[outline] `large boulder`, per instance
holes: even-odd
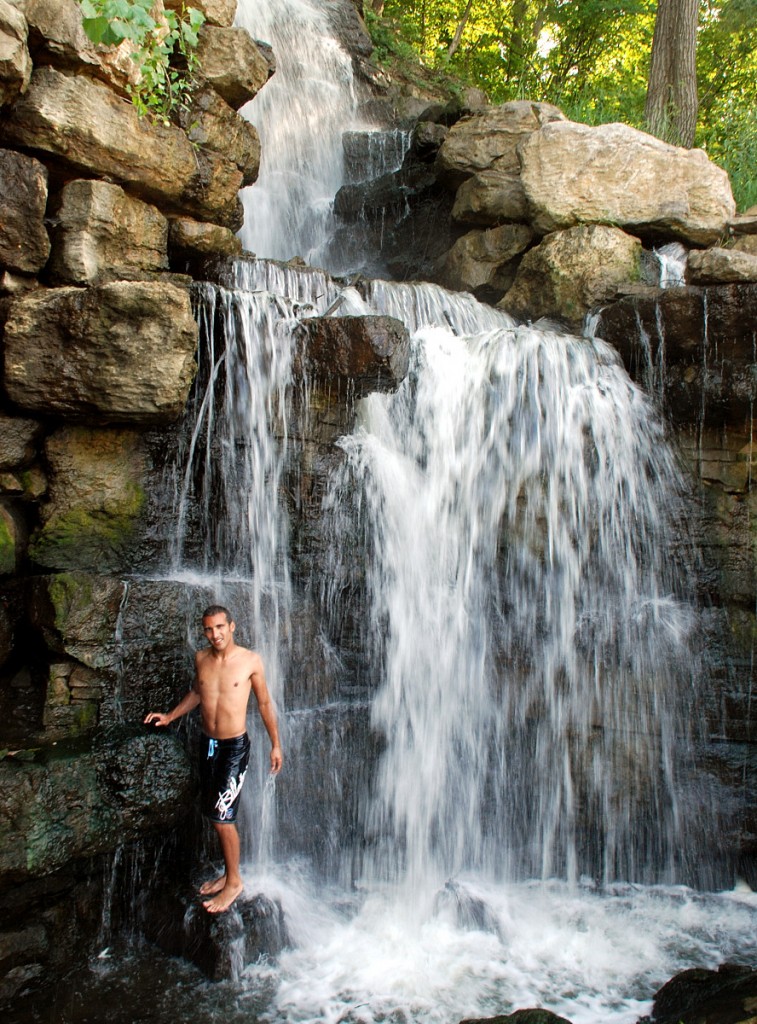
[[[243,216],[237,193],[241,185],[242,175],[235,163],[213,152],[195,148],[181,129],[139,117],[134,106],[101,83],[80,75],[67,75],[51,67],[35,68],[28,91],[13,104],[0,128],[0,136],[13,144],[56,157],[69,170],[115,181],[140,198],[237,229]]]
[[[451,289],[470,292],[483,301],[498,301],[512,284],[515,276],[515,258],[526,249],[533,237],[533,233],[527,225],[517,224],[506,224],[498,227],[470,232],[458,239],[444,259],[438,278],[439,283]]]
[[[538,231],[546,233],[584,223],[608,224],[705,245],[715,242],[725,231],[736,210],[727,173],[711,162],[703,151],[677,148],[621,123],[592,127],[571,122],[550,123],[525,138],[520,145],[521,179],[531,208],[533,224]]]
[[[50,250],[50,242],[44,223],[48,191],[48,177],[46,168],[36,159],[10,150],[0,149],[0,206],[3,212],[0,222],[0,265],[25,274],[35,274],[46,264]]]
[[[303,325],[307,335],[306,358],[313,368],[314,375],[320,379],[339,380],[343,382],[345,396],[351,391],[357,398],[374,391],[394,391],[407,373],[409,361],[409,336],[406,328],[400,321],[388,316],[324,316],[304,320]]]
[[[550,234],[536,247],[527,252],[520,264],[513,285],[498,305],[516,317],[533,320],[543,317],[558,317],[578,327],[587,313],[598,304],[615,297],[619,286],[637,279],[640,271],[641,245],[639,240],[617,229],[601,225],[584,225]]]
[[[193,792],[192,773],[186,754],[176,738],[163,734],[126,735],[95,743],[92,749],[72,753],[50,749],[24,759],[6,756],[0,762],[0,889],[49,874],[67,865],[70,861],[107,852],[152,830],[163,830],[183,817],[191,805]]]
[[[520,169],[517,153],[519,142],[552,121],[564,121],[564,116],[558,108],[549,104],[526,101],[511,101],[478,114],[462,118],[450,130],[440,148],[436,163],[439,178],[454,190],[470,177],[481,172],[495,170],[499,175],[518,174]]]
[[[528,219],[528,206],[520,177],[518,146],[523,139],[546,124],[564,119],[562,113],[553,105],[523,101],[513,101],[461,120],[450,129],[439,150],[436,161],[436,168],[441,180],[449,187],[457,190],[452,215],[454,220],[464,223],[484,225],[498,225],[505,221],[524,221]]]
[[[146,501],[144,489],[145,457],[140,434],[135,431],[105,428],[65,427],[46,438],[45,452],[50,471],[48,500],[41,509],[42,524],[34,537],[30,553],[35,562],[49,568],[97,571],[123,568],[125,556]]]
[[[268,52],[254,41],[245,28],[239,27],[226,28],[207,24],[201,29],[197,53],[201,74],[229,105],[237,109],[255,96],[265,84],[275,69]]]
[[[682,1020],[690,1024],[746,1024],[754,1019],[754,1012],[757,1005],[757,970],[745,965],[723,964],[716,970],[694,968],[681,972],[665,984],[655,995],[651,1018],[652,1024],[679,1024]]]
[[[194,356],[198,332],[187,289],[165,281],[120,281],[86,289],[74,288],[42,289],[14,299],[5,328],[5,387],[10,398],[22,409],[76,420],[153,423],[168,422],[182,413],[195,370]]]
[[[504,221],[527,221],[529,212],[528,204],[519,173],[515,170],[501,171],[495,169],[477,174],[463,182],[457,191],[452,212],[453,219],[461,223],[487,225],[500,223]]]
[[[6,0],[0,0],[0,106],[11,102],[28,87],[32,70],[32,63],[27,44],[27,23],[25,17],[17,7]]]
[[[85,284],[102,282],[130,275],[138,277],[143,270],[157,271],[167,268],[168,222],[155,207],[130,197],[118,186],[101,181],[75,180],[67,184],[61,192],[54,216],[53,247],[50,262],[50,272],[53,280],[69,284]]]

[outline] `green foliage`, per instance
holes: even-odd
[[[466,0],[385,0],[383,19],[370,16],[369,27],[382,60],[390,64],[397,53],[411,49],[421,64],[483,89],[495,103],[524,98],[555,103],[571,118],[594,125],[618,120],[644,129],[644,107],[657,0],[474,0],[458,51],[450,58],[449,47],[466,7]],[[754,112],[757,108],[757,3],[753,0],[701,0],[697,64],[700,111],[696,145],[704,146],[710,156],[728,170],[740,208],[757,203],[757,131]]]
[[[180,12],[166,10],[158,22],[151,13],[155,0],[79,0],[82,11],[84,31],[94,43],[113,47],[128,39],[134,46],[133,58],[139,70],[139,82],[129,86],[131,98],[140,115],[148,115],[166,123],[188,105],[199,64],[196,55],[199,31],[205,20],[204,14],[195,8],[182,5]]]

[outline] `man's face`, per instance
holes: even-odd
[[[235,627],[234,622],[229,622],[224,614],[220,613],[219,614],[207,617],[202,620],[204,634],[209,643],[215,650],[222,651],[226,649],[232,641],[232,637]]]

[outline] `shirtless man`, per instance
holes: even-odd
[[[165,726],[199,706],[203,732],[200,755],[202,814],[212,822],[220,843],[225,866],[224,875],[202,885],[199,893],[210,898],[202,902],[209,913],[225,912],[244,890],[240,870],[240,842],[235,822],[239,796],[249,760],[250,742],[246,732],[246,714],[250,691],[255,694],[259,712],[271,742],[270,764],[272,774],[279,773],[283,762],[275,711],[268,691],[261,656],[234,643],[235,625],[228,610],[217,604],[206,609],[202,616],[203,630],[210,646],[195,655],[196,680],[192,689],[169,713],[150,712],[144,723]]]

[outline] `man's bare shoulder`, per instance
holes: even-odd
[[[261,671],[263,663],[261,657],[257,652],[244,647],[240,645],[235,645],[235,650],[236,656],[245,661],[245,665],[250,664],[250,674]]]

